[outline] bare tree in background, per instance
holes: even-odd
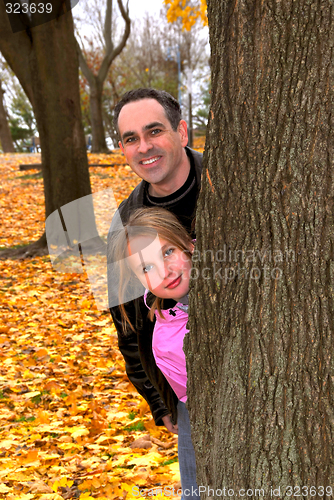
[[[136,29],[132,31],[125,48],[110,69],[106,81],[104,99],[108,99],[108,106],[103,106],[105,125],[116,146],[118,140],[113,129],[112,118],[112,109],[123,93],[131,89],[141,87],[152,87],[167,91],[178,99],[178,75],[177,52],[179,50],[181,65],[182,93],[185,93],[186,71],[190,66],[193,76],[193,109],[202,104],[202,94],[198,82],[203,80],[209,73],[208,31],[199,23],[192,27],[191,32],[182,31],[182,26],[180,22],[174,23],[168,23],[165,10],[161,9],[159,17],[148,14],[141,20],[136,21]],[[187,101],[183,100],[184,109],[188,119]]]
[[[131,22],[129,15],[128,1],[124,7],[122,0],[116,0],[122,17],[125,23],[124,30],[119,42],[115,47],[114,40],[115,27],[112,22],[113,12],[113,0],[106,0],[105,9],[105,16],[103,26],[102,23],[102,11],[101,2],[96,2],[94,13],[90,3],[88,11],[93,12],[92,16],[98,42],[103,44],[103,56],[101,64],[96,73],[94,72],[94,68],[90,68],[88,63],[84,55],[84,48],[77,43],[80,67],[83,74],[87,80],[90,91],[90,104],[92,135],[92,152],[108,152],[108,148],[106,142],[103,118],[102,103],[103,86],[108,74],[111,65],[124,48],[129,37]]]

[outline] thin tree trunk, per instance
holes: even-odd
[[[97,75],[95,75],[89,67],[84,56],[79,44],[77,42],[77,48],[79,56],[79,62],[81,70],[87,80],[90,90],[90,103],[92,130],[92,152],[109,152],[106,144],[105,137],[102,106],[102,100],[103,86],[110,67],[115,58],[121,53],[125,46],[130,34],[131,21],[129,17],[128,1],[125,8],[122,0],[117,0],[118,6],[125,23],[123,34],[119,43],[115,48],[112,39],[112,0],[107,0],[106,5],[106,11],[104,29],[103,33],[105,45],[105,53]]]
[[[98,153],[96,152],[104,153],[109,152],[109,150],[106,143],[102,110],[102,102],[103,84],[101,84],[98,78],[94,75],[94,84],[91,88],[90,99],[91,125],[92,129],[92,148],[91,153]]]
[[[202,189],[197,210],[195,267],[193,285],[190,296],[190,332],[185,341],[188,373],[188,400],[197,462],[198,484],[202,485],[202,499],[224,496],[234,498],[284,498],[298,496],[309,498],[334,498],[334,420],[333,416],[334,398],[334,317],[333,294],[334,262],[334,154],[334,56],[334,11],[331,1],[308,2],[303,0],[232,1],[208,0],[208,14],[212,57],[212,104],[208,129]]]
[[[8,118],[4,104],[3,95],[4,93],[1,84],[0,80],[0,140],[3,151],[5,153],[15,152],[15,150],[10,130],[8,122]]]

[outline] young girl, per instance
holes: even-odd
[[[148,314],[150,319],[155,321],[152,343],[153,354],[157,365],[174,391],[179,401],[177,406],[178,418],[177,424],[179,439],[179,461],[183,498],[187,499],[198,498],[196,479],[196,468],[194,451],[191,439],[189,416],[185,405],[187,377],[185,356],[183,350],[183,340],[187,331],[189,282],[191,271],[191,257],[194,247],[190,236],[172,213],[160,208],[143,208],[135,211],[122,231],[113,240],[114,256],[120,265],[120,276],[119,299],[124,325],[134,329],[123,305],[127,289],[134,284],[133,281],[139,280],[146,289],[144,296],[145,303],[149,309]],[[163,400],[165,394],[160,394]]]

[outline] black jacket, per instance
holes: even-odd
[[[135,318],[136,333],[130,330],[123,332],[120,311],[118,307],[111,307],[110,311],[117,331],[119,348],[124,358],[128,377],[138,391],[148,403],[155,421],[156,425],[163,425],[162,417],[171,413],[173,424],[177,422],[177,397],[162,373],[156,365],[152,350],[152,339],[154,323],[147,318],[148,311],[142,297],[126,304],[126,308],[130,318]],[[122,202],[118,210],[121,221],[125,224],[131,213],[136,209],[144,206],[145,181],[142,181],[134,190],[127,199]],[[197,185],[200,187],[202,166],[202,154],[186,147],[188,156],[193,158],[196,174]],[[114,229],[114,220],[108,234],[108,244]],[[108,264],[113,259],[108,253]],[[111,279],[108,275],[108,285]]]

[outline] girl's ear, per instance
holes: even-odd
[[[193,254],[194,250],[194,244],[192,243],[190,243],[188,248],[189,248],[190,253]]]

